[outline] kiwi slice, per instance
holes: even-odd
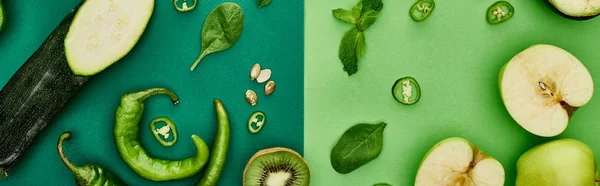
[[[248,162],[244,171],[243,180],[243,186],[308,186],[310,179],[310,171],[308,166],[302,157],[296,152],[290,149],[278,147],[272,148],[262,150],[253,155],[251,159]]]

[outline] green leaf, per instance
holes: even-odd
[[[361,0],[362,4],[362,8],[361,15],[363,15],[371,10],[374,10],[376,13],[377,14],[381,11],[383,7],[383,3],[382,0]]]
[[[359,61],[363,55],[366,51],[366,47],[365,38],[364,32],[359,32],[358,35],[356,47],[356,56]]]
[[[234,3],[226,2],[216,7],[208,16],[204,24],[202,31],[202,48],[201,53],[190,69],[194,70],[201,60],[207,55],[225,50],[233,46],[237,42],[241,35],[244,27],[244,16],[241,7]]]
[[[345,131],[331,152],[331,164],[335,171],[342,174],[346,174],[351,172],[364,165],[374,159],[378,157],[382,150],[383,146],[383,132],[387,124],[383,122],[376,124],[358,124]]]
[[[353,12],[355,19],[356,20],[360,19],[361,15],[362,7],[362,2],[360,2],[355,6],[353,8]]]
[[[358,58],[357,51],[357,47],[362,40],[363,45],[361,50],[364,53],[364,37],[363,33],[358,31],[357,28],[353,28],[346,33],[342,39],[339,49],[339,57],[344,67],[344,69],[348,74],[350,76],[356,73],[358,69],[357,68]]]
[[[347,10],[340,8],[332,10],[333,16],[334,16],[339,19],[348,23],[355,24],[356,24],[356,20],[357,20],[354,16],[353,11]]]
[[[392,186],[390,184],[384,183],[379,183],[377,184],[372,185],[374,186]]]
[[[264,7],[268,5],[273,1],[271,0],[258,0],[258,7],[260,8]]]
[[[367,30],[377,19],[377,13],[375,10],[371,10],[367,12],[358,20],[357,25],[358,29],[361,31]]]

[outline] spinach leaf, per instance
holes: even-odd
[[[339,52],[339,57],[342,62],[344,66],[344,71],[346,71],[349,76],[355,74],[358,70],[357,66],[358,60],[364,53],[366,49],[364,33],[363,32],[359,32],[357,28],[353,28],[345,33],[340,45]]]
[[[341,9],[343,8],[340,8],[332,10],[333,16],[334,16],[339,19],[348,23],[355,24],[356,24],[357,17],[356,19],[354,16],[354,12],[349,10]]]
[[[367,29],[376,21],[377,17],[377,12],[373,10],[371,10],[362,15],[361,18],[356,22],[357,26],[360,31],[363,31]]]
[[[191,67],[192,72],[202,59],[207,56],[207,55],[225,50],[233,46],[237,42],[241,35],[244,27],[244,16],[241,7],[237,4],[229,2],[225,2],[216,7],[208,16],[204,24],[202,31],[202,47],[201,54]]]
[[[261,8],[268,5],[273,1],[271,0],[258,0],[258,7]]]
[[[379,183],[377,184],[372,185],[374,186],[392,186],[390,184],[384,183]]]
[[[352,127],[345,132],[331,151],[331,164],[335,171],[342,174],[346,174],[351,172],[378,157],[382,150],[383,146],[383,132],[387,124],[383,122],[376,124],[358,124]]]

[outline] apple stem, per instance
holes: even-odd
[[[599,179],[595,179],[595,182],[600,182],[600,180]]]

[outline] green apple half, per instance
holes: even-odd
[[[503,166],[496,160],[490,157],[480,150],[470,142],[462,138],[452,137],[439,142],[430,149],[421,163],[415,181],[415,186],[470,186],[482,185],[491,186],[501,186],[504,184],[505,174]]]
[[[509,113],[516,122],[526,130],[538,136],[551,137],[561,134],[566,128],[570,118],[578,107],[582,106],[589,102],[592,96],[594,87],[591,75],[583,64],[574,56],[565,50],[555,46],[543,44],[538,44],[530,47],[513,57],[502,69],[499,75],[499,81],[501,96],[504,103]]]
[[[591,149],[585,144],[579,141],[572,139],[559,139],[539,145],[529,150],[520,157],[517,163],[517,175],[516,186],[592,186],[597,185],[597,167],[595,157]]]

